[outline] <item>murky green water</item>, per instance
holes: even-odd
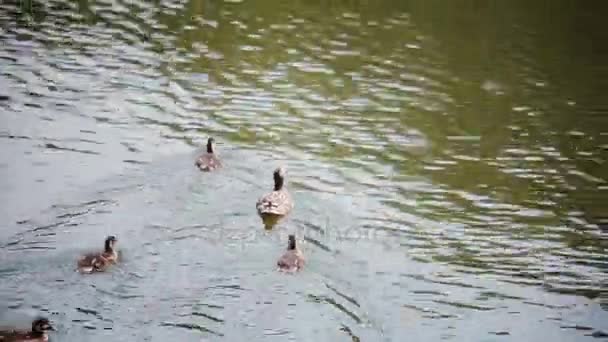
[[[608,99],[608,33],[604,26],[606,5],[561,1],[530,3],[519,0],[492,4],[466,1],[231,1],[1,1],[0,6],[0,290],[0,324],[45,311],[57,325],[56,341],[198,341],[202,340],[387,341],[489,341],[586,340],[608,331]],[[271,232],[264,231],[254,208],[256,198],[272,187],[271,171],[282,163],[289,168],[288,186],[297,202],[293,214]],[[99,247],[107,234],[118,235],[126,260],[110,273],[86,278],[74,272],[74,261],[81,251]],[[305,271],[293,277],[276,273],[274,267],[290,231],[298,234],[308,261]],[[226,169],[219,173],[201,174],[193,166],[194,158],[209,135],[216,137]]]

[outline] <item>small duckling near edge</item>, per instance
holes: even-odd
[[[288,235],[288,246],[286,252],[281,256],[277,262],[278,270],[285,272],[293,273],[299,271],[304,267],[305,261],[303,254],[296,246],[296,240],[295,235]]]
[[[207,142],[207,148],[206,153],[202,154],[196,161],[195,164],[199,170],[209,172],[217,169],[222,168],[223,165],[218,156],[215,152],[215,142],[214,138],[210,137]]]
[[[288,215],[294,207],[294,203],[290,194],[285,187],[285,181],[286,171],[284,167],[280,166],[273,172],[274,182],[274,187],[273,191],[259,198],[256,204],[256,208],[259,214],[265,222],[272,219],[276,220],[281,217]]]
[[[108,236],[105,241],[104,247],[104,251],[101,253],[93,253],[85,255],[78,260],[78,269],[81,273],[85,273],[102,272],[108,269],[111,265],[116,263],[118,259],[118,255],[116,249],[117,240],[115,236]]]
[[[4,331],[0,331],[0,342],[44,342],[48,341],[47,331],[55,331],[55,328],[52,327],[48,319],[40,317],[35,319],[32,323],[31,331],[13,330]]]

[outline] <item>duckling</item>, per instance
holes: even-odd
[[[85,273],[102,272],[108,269],[111,265],[116,263],[118,259],[118,255],[116,249],[117,240],[115,236],[108,236],[105,241],[104,251],[101,253],[93,253],[85,255],[78,260],[78,268],[80,272]]]
[[[293,273],[298,271],[302,269],[305,262],[304,257],[301,251],[297,248],[296,244],[296,240],[294,235],[288,235],[288,246],[286,252],[281,256],[277,262],[278,269],[281,271]]]
[[[264,219],[275,217],[282,217],[288,215],[294,207],[294,204],[291,196],[284,185],[286,172],[285,168],[282,166],[276,169],[273,174],[274,178],[274,190],[271,192],[263,196],[257,201],[256,206],[259,215]]]
[[[51,325],[48,319],[41,317],[39,317],[32,322],[31,331],[13,330],[4,331],[0,331],[0,342],[37,342],[48,341],[47,330],[56,331]]]
[[[214,138],[210,137],[207,143],[207,151],[203,154],[196,160],[195,165],[202,171],[207,171],[207,172],[215,170],[221,168],[222,164],[218,156],[215,152],[215,142]]]

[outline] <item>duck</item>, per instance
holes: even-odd
[[[296,240],[295,235],[288,235],[288,244],[287,249],[277,262],[278,270],[281,271],[291,273],[297,272],[303,268],[305,261],[304,257],[302,253],[296,245]]]
[[[218,169],[222,167],[222,163],[218,156],[215,152],[215,140],[213,137],[209,137],[207,143],[206,153],[203,154],[196,160],[195,165],[199,170],[209,172]]]
[[[53,328],[48,319],[43,317],[38,317],[32,322],[31,331],[15,330],[0,331],[0,342],[37,342],[48,341],[47,331],[55,331],[55,328]]]
[[[118,255],[116,249],[116,245],[118,241],[115,236],[108,236],[105,241],[104,251],[100,253],[93,253],[85,255],[78,260],[78,270],[82,273],[87,273],[102,272],[107,270],[110,266],[118,261]]]
[[[256,208],[259,215],[264,219],[277,218],[286,216],[290,213],[294,206],[292,198],[285,186],[285,181],[286,171],[285,167],[281,166],[273,171],[274,183],[274,187],[273,191],[259,198],[256,204]]]

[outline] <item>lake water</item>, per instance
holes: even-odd
[[[608,33],[604,26],[608,4],[567,1],[536,2],[416,1],[255,1],[1,0],[0,13],[0,325],[24,323],[38,312],[49,316],[59,330],[50,336],[56,341],[505,341],[590,341],[608,332]],[[287,184],[295,200],[295,211],[271,231],[265,230],[255,211],[255,199],[272,188],[272,171],[281,164],[288,168]],[[100,248],[109,233],[118,237],[124,261],[105,275],[84,276],[75,272],[75,261],[82,252]],[[297,235],[308,261],[305,269],[297,275],[281,275],[274,268],[291,232]],[[203,175],[193,165],[208,136],[215,136],[225,169]]]

